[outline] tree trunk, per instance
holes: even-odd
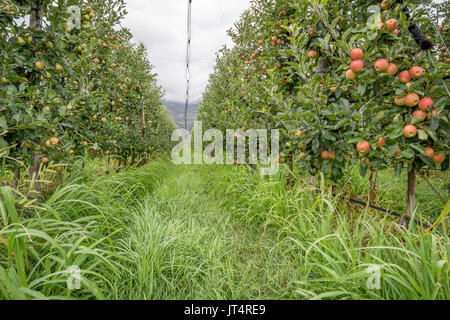
[[[31,154],[33,158],[33,165],[29,168],[30,184],[30,191],[29,196],[28,196],[30,200],[33,200],[38,198],[41,191],[40,174],[40,156],[39,152],[35,151],[34,150]],[[37,194],[34,194],[33,190],[37,192]]]
[[[135,164],[136,154],[137,153],[133,152],[131,161],[130,166],[133,166]]]
[[[409,225],[410,219],[411,221],[412,214],[415,208],[415,197],[416,191],[415,193],[416,181],[416,172],[414,164],[413,164],[411,169],[409,173],[408,174],[408,187],[407,196],[408,198],[407,203],[407,207],[405,216],[400,220],[399,224],[407,228]]]
[[[42,30],[43,16],[43,8],[44,8],[43,4],[43,0],[40,0],[36,1],[34,6],[31,8],[30,23],[30,28],[32,28],[38,30]]]
[[[17,168],[14,172],[13,189],[16,190],[18,189],[20,178],[20,168]]]

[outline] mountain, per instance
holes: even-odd
[[[174,120],[180,128],[184,128],[185,124],[184,113],[185,115],[185,102],[165,101],[164,104],[167,108],[172,116]],[[187,129],[190,130],[193,126],[194,121],[196,116],[197,109],[200,104],[190,104],[188,108],[187,123]]]

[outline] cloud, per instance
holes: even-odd
[[[134,40],[145,44],[149,52],[150,61],[155,67],[159,83],[166,92],[166,100],[179,101],[184,101],[186,88],[185,61],[187,36],[186,32],[187,20],[187,0],[128,0],[127,9],[128,13],[122,25],[129,28],[134,36]],[[192,0],[192,30],[191,53],[191,101],[199,100],[214,66],[216,58],[215,54],[223,45],[232,46],[231,40],[227,37],[226,30],[230,29],[240,16],[250,5],[250,0]]]

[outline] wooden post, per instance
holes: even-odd
[[[407,203],[407,207],[405,215],[400,221],[399,224],[407,228],[411,219],[413,211],[415,208],[415,199],[416,191],[415,193],[416,185],[416,170],[413,162],[412,167],[408,174],[408,183],[407,198],[408,196]]]

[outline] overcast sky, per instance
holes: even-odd
[[[160,84],[166,92],[166,100],[184,102],[186,87],[185,64],[187,33],[187,6],[188,0],[128,0],[127,10],[128,14],[122,26],[130,28],[136,40],[145,44],[149,52],[150,60],[155,67]],[[244,11],[250,4],[250,0],[192,0],[192,30],[191,53],[191,101],[194,102],[199,100],[215,63],[215,53],[225,44],[230,47],[232,43],[226,34],[226,30],[230,29]]]

